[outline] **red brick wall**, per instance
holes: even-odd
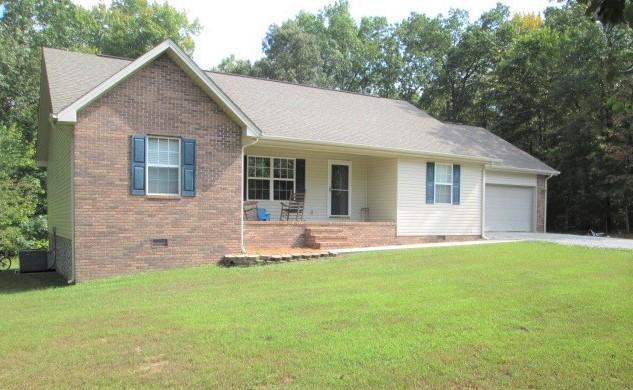
[[[244,238],[246,248],[282,247],[289,246],[302,247],[305,243],[305,229],[311,227],[334,226],[341,229],[341,236],[345,237],[345,247],[361,247],[410,244],[449,241],[463,241],[481,239],[479,235],[433,236],[396,236],[396,224],[392,222],[338,222],[334,223],[326,222],[256,222],[250,221],[245,223]]]
[[[115,88],[81,112],[75,128],[74,148],[75,256],[77,281],[136,271],[217,262],[223,254],[240,251],[241,181],[241,129],[168,57],[164,55]],[[173,199],[160,199],[130,195],[130,151],[129,136],[133,134],[151,134],[192,138],[197,140],[196,196]],[[168,238],[168,248],[152,248],[152,239]]]

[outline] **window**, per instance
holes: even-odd
[[[449,164],[443,164],[435,163],[435,194],[434,198],[436,203],[443,203],[452,204],[452,194],[453,166]]]
[[[147,138],[147,165],[146,163],[147,191],[147,195],[179,195],[180,191],[180,139],[176,138],[158,137],[151,136]]]
[[[286,158],[277,158],[249,156],[247,160],[247,194],[249,200],[288,200],[295,187],[295,160]]]

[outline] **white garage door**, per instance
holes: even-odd
[[[534,188],[530,187],[507,186],[486,184],[485,205],[485,231],[499,231],[526,232],[533,231],[533,200]]]

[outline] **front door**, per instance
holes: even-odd
[[[347,217],[350,215],[351,201],[351,162],[330,161],[329,166],[329,215],[332,217]]]

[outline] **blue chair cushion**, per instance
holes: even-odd
[[[271,216],[270,215],[265,208],[257,208],[257,212],[258,220],[263,221],[270,221]]]

